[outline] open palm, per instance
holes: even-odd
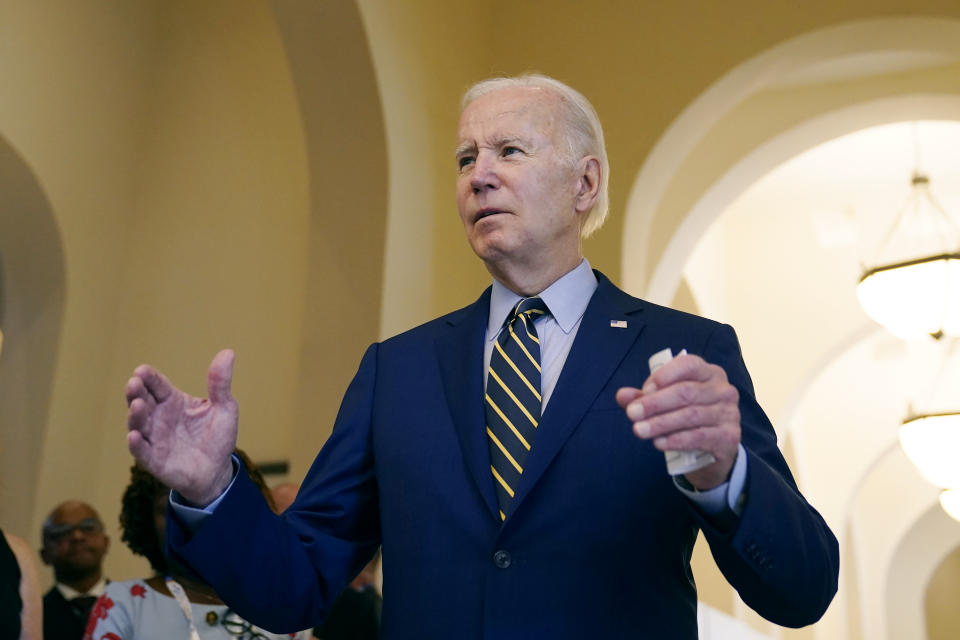
[[[140,465],[162,482],[178,492],[189,502],[203,506],[215,499],[229,484],[232,473],[230,457],[237,440],[238,406],[230,391],[234,358],[233,350],[223,350],[214,357],[207,374],[208,399],[196,398],[178,389],[162,374],[150,365],[139,365],[127,383],[125,393],[128,406],[128,447]]]

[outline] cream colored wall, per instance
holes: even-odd
[[[43,512],[65,493],[98,502],[100,449],[113,433],[107,429],[103,407],[116,383],[110,380],[129,216],[133,203],[137,147],[140,137],[147,79],[141,72],[147,45],[153,40],[153,3],[78,3],[48,1],[0,3],[0,84],[4,98],[0,102],[0,133],[19,155],[41,193],[30,200],[49,203],[32,209],[38,215],[49,216],[50,239],[23,238],[22,251],[37,241],[36,259],[52,262],[30,269],[29,263],[20,263],[20,288],[3,291],[7,308],[28,305],[33,297],[54,291],[51,310],[63,301],[63,317],[39,319],[27,329],[31,338],[20,345],[11,334],[0,362],[5,377],[15,375],[17,393],[43,400],[44,410],[5,418],[19,421],[1,425],[6,437],[2,447],[19,457],[15,465],[0,469],[6,499],[0,509],[3,525],[37,544]],[[16,193],[4,193],[2,215],[7,222],[17,214],[5,209],[20,204],[30,186],[22,180]],[[6,497],[14,490],[33,497],[29,505]],[[47,357],[55,362],[52,377],[44,370]],[[16,353],[22,348],[43,343],[34,353]],[[24,442],[36,438],[42,445],[38,452]],[[2,257],[7,266],[12,255],[7,250]]]
[[[960,592],[960,547],[952,551],[943,561],[931,579],[926,588],[924,605],[929,635],[929,640],[952,640],[960,626],[960,613],[956,606],[956,594]]]
[[[58,350],[65,291],[64,257],[55,218],[46,197],[34,174],[17,152],[0,139],[0,191],[3,195],[0,218],[0,280],[2,293],[0,315],[6,345],[0,361],[0,503],[0,521],[8,530],[27,532],[36,497],[37,483],[22,480],[35,478],[37,464],[44,442],[44,428],[49,410],[50,392]]]
[[[259,2],[239,6],[231,2],[184,3],[166,3],[155,24],[159,35],[149,65],[142,71],[150,76],[144,133],[138,150],[135,203],[126,221],[127,243],[120,286],[124,295],[115,311],[119,321],[114,337],[115,353],[104,414],[109,430],[100,448],[99,501],[108,519],[113,522],[130,461],[122,434],[126,411],[120,390],[135,365],[150,361],[191,393],[205,395],[205,368],[216,351],[229,346],[238,352],[234,388],[244,418],[239,443],[255,460],[286,458],[295,447],[292,434],[298,390],[289,382],[297,376],[303,312],[309,221],[305,143],[283,46],[269,7]],[[110,565],[113,576],[126,571],[118,543]]]
[[[300,359],[294,378],[282,380],[297,392],[292,423],[279,422],[278,429],[289,429],[290,446],[284,451],[291,464],[290,480],[301,480],[329,434],[344,390],[355,371],[364,349],[378,337],[383,280],[389,272],[385,266],[388,163],[383,114],[370,51],[359,10],[352,0],[321,2],[280,0],[272,3],[295,84],[306,143],[310,218],[305,288],[302,296],[302,333],[292,355]]]
[[[873,19],[867,14],[863,21],[833,25],[808,34],[801,34],[762,52],[721,77],[675,120],[635,178],[628,206],[624,243],[646,247],[648,251],[624,255],[626,285],[657,299],[668,299],[691,248],[719,211],[772,164],[785,160],[800,149],[849,131],[855,120],[863,125],[890,120],[874,120],[864,115],[827,126],[821,123],[803,130],[801,126],[829,113],[840,115],[844,107],[866,107],[873,101],[902,96],[948,94],[956,90],[956,72],[950,67],[957,55],[956,22],[949,19],[919,16]],[[894,73],[809,86],[778,87],[780,80],[812,65],[835,61],[854,54],[899,53],[940,55],[947,61],[940,69],[927,69],[913,73]],[[773,147],[772,141],[793,145],[791,150]]]
[[[115,579],[145,572],[142,563],[130,559],[116,533],[116,517],[131,458],[125,449],[122,387],[132,368],[141,361],[153,361],[192,392],[204,394],[203,374],[210,357],[220,347],[233,346],[239,353],[235,392],[242,402],[245,425],[240,444],[261,460],[289,456],[296,392],[292,384],[298,367],[309,218],[303,133],[283,48],[269,7],[259,3],[162,3],[162,12],[149,4],[106,3],[59,3],[5,4],[2,24],[16,26],[5,39],[16,55],[1,59],[6,66],[5,113],[0,112],[0,128],[22,152],[46,189],[59,224],[66,257],[66,310],[43,452],[35,467],[37,495],[26,535],[33,539],[48,508],[66,497],[86,498],[100,509],[116,542],[106,565]]]
[[[489,276],[468,248],[455,206],[453,154],[461,93],[472,83],[495,72],[494,55],[499,42],[495,12],[480,10],[474,5],[433,0],[401,4],[384,0],[362,0],[358,1],[370,39],[378,83],[384,106],[390,163],[390,205],[381,334],[386,337],[470,302],[489,284]]]

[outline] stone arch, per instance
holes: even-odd
[[[343,390],[343,381],[349,380],[365,347],[379,336],[380,318],[378,313],[350,315],[329,312],[331,300],[365,309],[381,309],[387,271],[384,249],[388,240],[389,208],[388,150],[383,107],[368,35],[359,4],[351,0],[312,4],[272,2],[274,17],[287,56],[303,128],[308,176],[310,228],[303,314],[304,335],[300,346],[298,424],[294,430],[296,441],[311,444],[298,447],[291,455],[292,477],[302,477],[320,446],[329,434]],[[370,250],[357,252],[356,238],[363,238]],[[319,416],[317,406],[325,407]]]
[[[891,558],[887,573],[890,578],[885,581],[884,607],[887,619],[887,638],[914,638],[927,637],[927,624],[928,620],[924,606],[928,584],[940,565],[960,544],[960,525],[945,514],[938,502],[933,502],[902,536]]]
[[[654,300],[669,301],[680,284],[682,268],[697,242],[712,222],[748,187],[774,167],[813,147],[849,133],[874,126],[910,120],[949,120],[960,121],[960,95],[947,95],[932,93],[921,93],[894,96],[872,100],[819,115],[797,125],[764,142],[735,162],[707,188],[690,208],[661,254],[661,258],[647,286],[647,296]]]
[[[3,497],[2,517],[5,526],[24,534],[30,524],[47,422],[63,315],[65,292],[65,262],[59,229],[46,194],[34,173],[20,154],[0,135],[0,295],[0,322],[4,335],[0,367],[0,493]]]
[[[942,78],[900,74],[877,81],[851,82],[849,90],[835,83],[827,93],[812,90],[777,113],[771,113],[770,95],[763,94],[788,74],[829,61],[882,51],[892,61],[900,52],[904,69],[916,62],[918,53],[944,64],[960,60],[960,21],[928,18],[885,18],[851,23],[822,29],[790,40],[738,66],[715,83],[681,113],[662,136],[635,177],[628,201],[623,238],[623,278],[625,286],[654,300],[668,303],[680,282],[679,269],[704,230],[742,188],[771,167],[770,162],[790,156],[823,141],[863,127],[904,118],[930,117],[910,110],[931,107],[943,94],[960,93],[960,87]],[[820,140],[803,139],[803,135],[816,135],[820,129]],[[851,120],[855,117],[869,118],[872,112],[873,122]],[[899,107],[901,116],[890,115]]]

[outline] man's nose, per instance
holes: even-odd
[[[475,165],[471,174],[471,187],[474,193],[478,193],[499,188],[500,184],[500,179],[496,159],[492,153],[480,152],[475,161]]]

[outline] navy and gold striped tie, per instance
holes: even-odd
[[[512,311],[498,337],[491,355],[485,396],[486,426],[491,458],[491,469],[498,498],[501,521],[505,519],[528,454],[533,442],[541,413],[541,382],[540,343],[534,325],[534,319],[550,312],[541,298],[536,297],[521,299]]]

